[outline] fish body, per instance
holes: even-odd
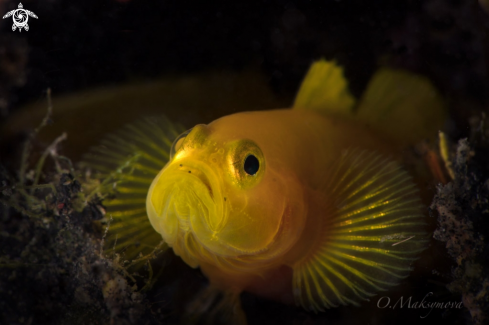
[[[199,266],[215,287],[240,292],[245,290],[274,299],[291,300],[293,296],[307,309],[317,310],[342,304],[352,303],[371,294],[374,285],[384,285],[406,275],[411,256],[424,242],[424,223],[416,190],[406,174],[400,173],[396,163],[385,171],[382,156],[398,156],[397,147],[355,122],[332,117],[326,118],[313,111],[287,110],[240,113],[224,117],[207,125],[198,125],[176,142],[173,157],[155,179],[148,193],[147,212],[153,227],[183,260],[192,267]],[[397,250],[387,250],[389,241],[380,244],[380,239],[373,243],[350,234],[366,235],[372,238],[396,234],[401,238],[418,235],[419,239],[400,248],[409,247],[407,258]],[[362,265],[364,274],[358,275],[355,269],[354,253],[390,258],[392,265],[374,265],[366,258]],[[325,272],[320,271],[316,280],[309,272],[322,263],[327,263],[339,279],[340,285],[321,283],[321,278],[327,278]],[[380,173],[390,173],[392,177],[399,178],[400,184],[374,184]],[[255,174],[246,172],[246,161],[250,155],[255,156],[259,164]],[[339,185],[348,186],[350,181],[366,192],[356,196],[358,188],[340,189],[331,183],[334,178],[340,178]],[[339,259],[329,260],[321,254],[323,250],[334,251]],[[308,282],[317,293],[309,293],[297,282]],[[335,235],[347,248],[331,246]],[[389,191],[399,191],[398,195],[391,196]],[[342,279],[341,272],[351,277]],[[355,282],[364,280],[363,287]],[[354,161],[364,161],[356,167]],[[342,183],[341,179],[354,177]],[[407,222],[395,225],[401,219]],[[339,194],[347,191],[346,198]],[[373,159],[377,162],[368,168]],[[394,226],[385,230],[384,225]],[[403,214],[395,213],[403,208]],[[342,205],[348,206],[343,212]]]
[[[424,79],[404,72],[385,70],[377,73],[358,104],[349,93],[340,68],[331,62],[321,61],[314,64],[305,79],[292,109],[237,113],[220,118],[206,125],[200,124],[173,139],[152,124],[137,128],[137,139],[131,137],[135,130],[129,128],[115,143],[132,142],[135,163],[130,170],[135,175],[121,181],[121,192],[140,197],[146,193],[146,211],[151,225],[170,248],[191,267],[199,267],[209,279],[212,286],[235,295],[247,291],[283,302],[293,302],[315,312],[341,305],[356,305],[381,291],[392,287],[409,274],[412,263],[428,242],[419,190],[401,163],[402,149],[428,136],[441,127],[444,119],[443,108],[431,85]],[[120,212],[118,218],[124,233],[136,234],[138,229],[146,229],[141,218],[130,220],[131,213]],[[125,202],[122,198],[112,208],[116,215]],[[146,239],[149,229],[132,238]],[[161,128],[169,129],[166,121]],[[112,154],[110,149],[103,154]]]
[[[333,193],[327,193],[323,183],[327,176],[328,170],[347,148],[359,148],[373,150],[386,154],[395,154],[395,147],[359,125],[339,119],[326,118],[312,111],[284,109],[268,111],[238,113],[221,118],[207,125],[198,125],[184,138],[184,142],[171,160],[155,180],[149,192],[147,210],[154,228],[163,235],[163,239],[191,266],[199,266],[214,284],[219,287],[252,288],[256,291],[261,291],[262,286],[256,285],[286,266],[291,267],[299,260],[307,256],[313,248],[324,220],[328,218],[327,213]],[[260,175],[250,175],[234,170],[241,168],[248,152],[242,156],[234,151],[246,146],[248,141],[260,148]],[[178,211],[180,202],[194,206],[205,206],[208,214],[189,208],[188,214]],[[257,184],[243,185],[240,180],[246,177]],[[201,197],[193,201],[189,196]],[[270,134],[281,136],[270,138]]]

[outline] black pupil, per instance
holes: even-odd
[[[259,169],[259,163],[258,159],[254,156],[253,155],[249,155],[245,160],[244,165],[244,169],[247,174],[251,175],[255,175]]]

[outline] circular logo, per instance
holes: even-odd
[[[13,22],[12,29],[14,32],[17,28],[20,32],[24,28],[27,32],[29,29],[29,27],[27,23],[28,21],[29,16],[37,19],[38,17],[31,11],[23,9],[23,5],[19,2],[18,9],[12,10],[3,16],[3,19],[7,18],[11,16],[12,16]]]

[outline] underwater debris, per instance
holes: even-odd
[[[434,238],[445,243],[448,254],[452,257],[456,264],[452,271],[453,281],[447,286],[450,291],[461,294],[463,303],[468,310],[474,324],[486,324],[489,316],[489,258],[487,254],[489,233],[489,174],[487,160],[481,150],[485,147],[487,151],[487,143],[478,145],[477,141],[470,142],[466,139],[461,139],[456,147],[456,153],[452,160],[452,165],[455,176],[451,182],[445,185],[440,185],[431,207],[438,212],[438,227],[434,233]]]
[[[132,264],[116,253],[108,256],[103,253],[104,230],[97,221],[105,217],[105,209],[102,204],[102,197],[96,194],[87,195],[69,159],[57,154],[57,146],[67,135],[61,135],[45,151],[33,169],[28,166],[31,142],[39,130],[47,124],[51,111],[49,104],[48,113],[38,129],[31,134],[25,145],[18,178],[0,165],[0,324],[147,324],[158,323],[159,315],[148,311],[151,307],[142,292],[153,283],[151,265],[148,272],[141,271],[137,274],[129,269]],[[54,171],[43,173],[48,156],[52,158]],[[153,259],[155,253],[149,256],[140,257],[137,261]]]

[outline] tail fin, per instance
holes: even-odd
[[[427,78],[405,71],[386,68],[382,68],[376,72],[370,81],[358,104],[348,90],[348,84],[343,75],[343,70],[333,62],[322,60],[312,65],[301,86],[294,104],[294,109],[311,109],[328,116],[338,116],[342,118],[354,119],[402,145],[414,144],[425,138],[435,138],[439,130],[443,127],[446,117],[443,101],[432,84]]]

